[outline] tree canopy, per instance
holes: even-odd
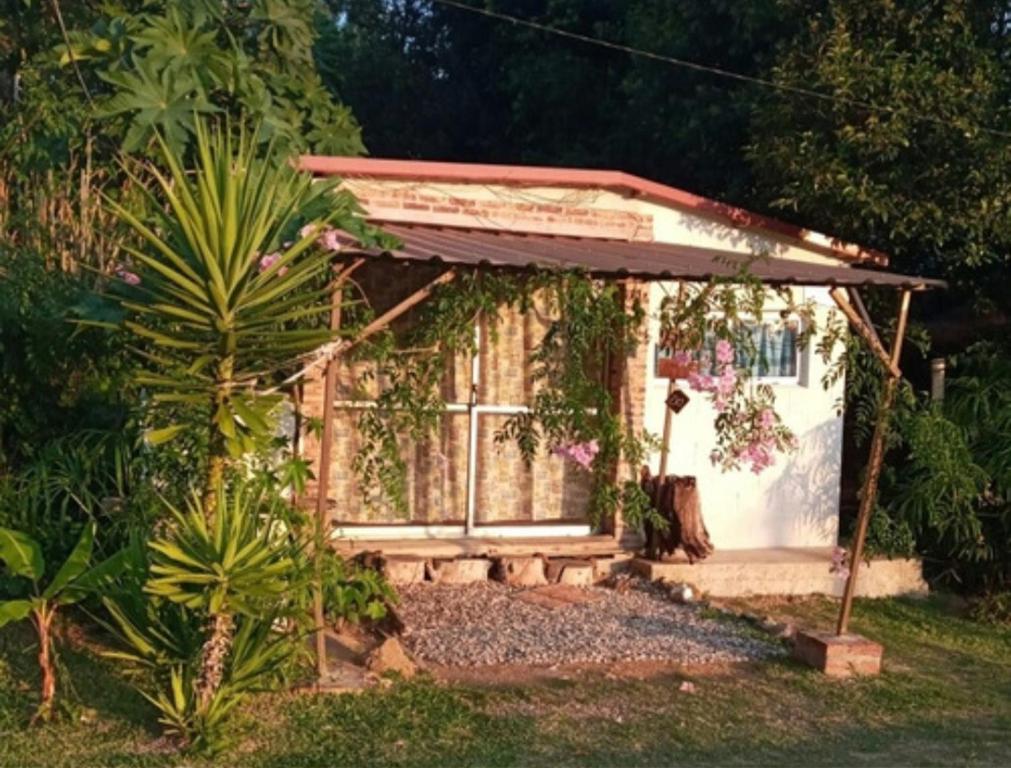
[[[329,0],[339,23],[323,29],[317,49],[324,82],[348,101],[365,126],[364,140],[375,155],[428,159],[614,167],[783,217],[890,252],[895,267],[953,279],[957,294],[996,303],[1008,288],[1009,198],[1009,79],[1007,3],[823,0],[759,0],[750,3],[631,0],[623,4],[585,0],[471,0],[470,5],[638,49],[774,82],[780,90],[560,37],[429,0]],[[823,100],[783,90],[797,86],[826,95]]]

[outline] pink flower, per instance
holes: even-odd
[[[700,392],[712,392],[715,388],[713,377],[707,374],[696,371],[692,371],[688,376],[687,380],[691,389]]]
[[[570,460],[578,464],[588,470],[599,450],[599,444],[595,439],[590,441],[581,443],[568,443],[557,446],[553,451],[554,454]]]
[[[338,230],[331,228],[327,228],[317,242],[324,248],[333,252],[338,252],[341,248],[341,244]]]
[[[725,397],[733,393],[736,386],[737,376],[735,369],[731,365],[726,365],[721,371],[717,385],[719,393]]]
[[[848,554],[846,549],[836,546],[833,550],[830,567],[830,573],[834,574],[838,577],[844,579],[849,578],[850,570],[848,563]]]
[[[260,258],[258,264],[259,268],[259,272],[263,273],[271,268],[281,258],[281,254],[277,252],[273,252],[265,255]],[[277,270],[277,276],[282,276],[288,271],[288,267],[284,266]]]
[[[721,457],[720,452],[714,449],[709,456],[710,461],[713,466],[717,465],[720,461]]]
[[[734,362],[734,349],[732,344],[725,339],[721,339],[716,342],[715,351],[716,359],[718,363],[726,365]]]
[[[761,411],[759,418],[759,424],[764,429],[769,429],[775,424],[775,415],[771,409],[766,408]]]
[[[131,271],[124,266],[121,265],[116,268],[115,275],[125,283],[132,286],[136,286],[141,283],[141,279],[139,275]]]

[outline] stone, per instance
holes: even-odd
[[[414,584],[424,582],[426,573],[426,562],[424,558],[409,556],[394,555],[383,558],[382,571],[387,581],[394,585]]]
[[[804,663],[821,671],[829,677],[844,678],[855,676],[873,676],[880,673],[883,650],[881,645],[857,634],[850,633],[839,635],[830,632],[800,631],[795,634],[793,656]]]
[[[594,582],[594,569],[591,561],[570,559],[557,559],[549,561],[547,568],[547,578],[549,582],[579,587],[591,587]]]
[[[671,599],[676,603],[685,604],[691,603],[696,601],[698,593],[690,584],[684,583],[672,584],[668,589],[668,593]]]
[[[476,582],[487,581],[492,561],[481,558],[461,558],[452,560],[432,561],[427,566],[428,574],[432,581],[441,584],[468,584]]]
[[[545,574],[545,565],[543,557],[502,557],[497,560],[493,568],[493,575],[497,580],[516,587],[534,587],[548,584],[548,580]]]
[[[406,679],[413,677],[416,671],[416,666],[407,655],[397,638],[386,638],[376,649],[369,654],[366,663],[367,669],[380,676],[390,673],[396,673]]]

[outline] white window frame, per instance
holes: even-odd
[[[807,348],[798,344],[796,348],[796,374],[792,376],[765,376],[754,374],[750,377],[753,382],[778,386],[804,386]],[[652,355],[650,364],[651,368],[651,378],[654,385],[661,384],[666,386],[667,378],[658,375],[658,365],[661,350],[658,338],[651,340]],[[784,320],[781,310],[769,309],[762,312],[763,319],[767,316],[774,316],[777,320]],[[802,319],[793,314],[799,326],[798,335],[803,333],[804,327]],[[686,381],[680,378],[676,381]]]
[[[425,525],[392,523],[379,525],[336,523],[331,533],[332,538],[354,539],[455,538],[471,536],[494,537],[570,537],[589,536],[594,532],[589,522],[557,523],[549,525],[533,521],[529,524],[480,523],[476,522],[479,420],[482,415],[513,415],[530,412],[530,408],[525,405],[497,404],[478,404],[477,398],[480,382],[480,353],[483,339],[479,320],[474,323],[474,352],[471,359],[471,389],[469,402],[444,403],[444,413],[466,413],[468,417],[468,440],[466,477],[467,487],[465,520],[463,526],[441,524]],[[347,400],[334,402],[334,408],[344,410],[362,410],[377,407],[374,401]]]

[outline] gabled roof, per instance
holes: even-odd
[[[721,220],[737,228],[767,233],[773,236],[789,238],[801,244],[850,262],[867,262],[884,266],[889,262],[886,254],[692,193],[620,171],[553,167],[439,162],[369,158],[307,155],[300,158],[300,167],[316,175],[334,175],[340,177],[481,184],[602,189]]]

